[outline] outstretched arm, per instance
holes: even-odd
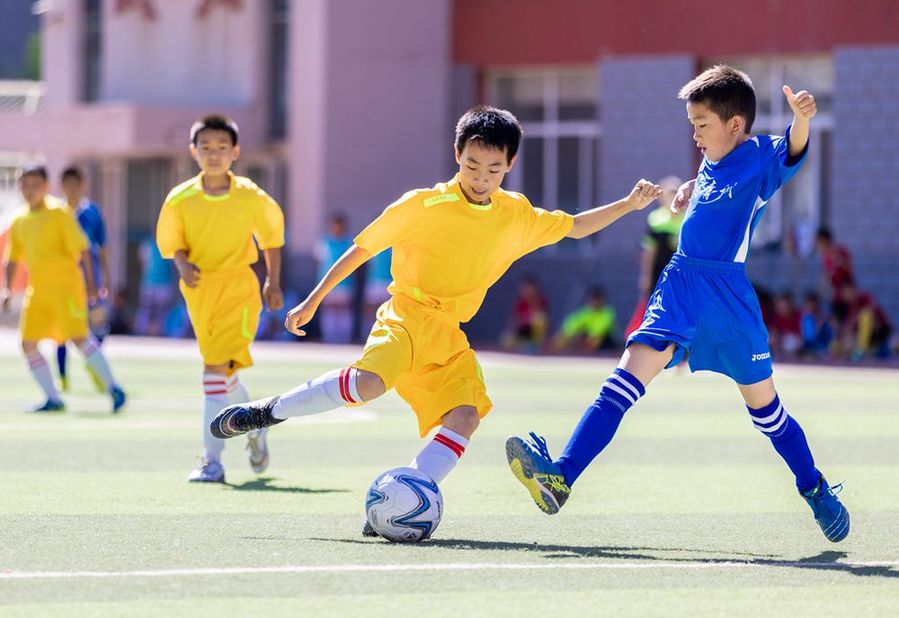
[[[794,93],[788,85],[783,85],[783,91],[788,104],[794,113],[794,118],[790,129],[789,150],[789,156],[794,157],[800,155],[806,147],[808,140],[810,119],[816,115],[817,109],[813,95],[804,90]]]
[[[610,225],[624,215],[635,210],[641,210],[662,194],[660,187],[648,181],[641,179],[635,186],[627,197],[607,205],[595,208],[575,215],[573,226],[567,237],[579,239],[590,235]]]
[[[346,251],[328,271],[324,277],[312,291],[306,299],[289,311],[285,323],[285,329],[298,336],[303,336],[306,332],[300,329],[311,320],[320,304],[327,294],[342,281],[372,257],[369,252],[354,244],[351,248]]]

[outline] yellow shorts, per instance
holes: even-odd
[[[36,292],[33,288],[29,288],[24,301],[20,321],[21,337],[23,341],[38,341],[49,338],[60,344],[68,340],[85,338],[89,335],[88,322],[88,304],[84,287],[76,285],[61,289],[57,286],[52,293]]]
[[[201,271],[199,286],[190,289],[181,280],[180,288],[186,302],[188,311],[204,363],[208,365],[223,365],[233,361],[235,369],[252,366],[253,361],[248,348],[255,338],[262,306],[258,278],[250,267],[221,271]]]
[[[480,366],[459,323],[444,313],[401,296],[396,296],[381,305],[360,359],[352,365],[357,368],[377,374],[383,381],[387,389],[393,388],[410,405],[417,416],[420,434],[423,438],[431,429],[440,424],[443,416],[452,409],[465,405],[474,406],[482,419],[490,410],[493,404],[488,397]]]

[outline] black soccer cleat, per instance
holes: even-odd
[[[210,423],[210,431],[214,437],[222,439],[230,438],[280,423],[286,420],[275,418],[272,414],[272,410],[279,398],[275,396],[270,398],[230,406],[222,410]]]
[[[366,520],[362,528],[362,537],[376,537],[380,536],[374,529],[371,525],[367,519]]]

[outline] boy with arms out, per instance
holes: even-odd
[[[212,424],[213,433],[225,438],[278,423],[288,418],[319,413],[342,406],[371,401],[392,388],[414,409],[422,438],[437,426],[439,431],[410,464],[440,483],[456,465],[479,423],[492,407],[477,360],[459,324],[473,318],[489,287],[521,256],[566,237],[582,238],[609,225],[627,212],[643,208],[658,196],[657,186],[641,180],[626,199],[573,216],[534,208],[523,195],[502,190],[499,185],[514,163],[522,132],[516,118],[507,111],[478,106],[464,114],[456,126],[455,153],[460,171],[451,181],[403,195],[355,238],[353,246],[337,261],[305,301],[290,310],[284,327],[300,336],[324,298],[332,289],[374,255],[392,247],[390,299],[382,305],[360,359],[350,366],[327,373],[282,395],[224,409]]]
[[[112,413],[118,412],[126,401],[125,393],[116,382],[95,338],[88,331],[88,297],[96,299],[96,291],[89,265],[82,273],[80,261],[90,264],[88,241],[71,212],[61,203],[48,196],[48,179],[46,169],[40,165],[22,168],[19,178],[19,188],[26,203],[11,225],[6,257],[6,286],[0,293],[4,310],[8,309],[11,294],[9,285],[20,262],[28,268],[29,282],[21,317],[21,344],[34,378],[44,391],[47,399],[35,412],[64,411],[64,405],[52,377],[48,364],[38,349],[38,341],[52,338],[59,345],[71,340],[84,355],[87,365],[101,380],[112,401]]]
[[[688,352],[691,370],[710,370],[730,376],[737,384],[755,427],[768,437],[795,476],[797,488],[810,507],[827,540],[840,542],[849,532],[849,515],[815,465],[802,429],[781,403],[774,386],[766,331],[756,295],[743,269],[752,234],[771,196],[799,170],[808,150],[809,120],[817,113],[813,96],[804,91],[795,94],[785,85],[783,91],[795,117],[785,136],[749,136],[757,102],[748,76],[727,66],[715,66],[699,75],[681,89],[696,143],[704,155],[696,181],[675,198],[674,208],[682,207],[688,192],[693,191],[682,228],[678,250],[664,271],[652,295],[641,326],[630,335],[619,365],[604,383],[595,402],[585,412],[558,461],[550,458],[545,440],[533,433],[531,442],[512,436],[506,443],[507,458],[514,475],[523,483],[541,510],[549,514],[557,512],[569,497],[571,485],[611,440],[626,411],[643,395],[651,380],[665,368],[678,365]]]
[[[240,153],[237,124],[227,118],[212,114],[194,123],[190,131],[190,151],[201,170],[200,174],[174,188],[169,194],[161,210],[157,226],[157,241],[162,257],[174,259],[180,278],[180,286],[204,361],[203,385],[205,396],[203,429],[204,457],[187,479],[192,482],[224,482],[224,469],[220,460],[225,443],[209,433],[209,423],[219,411],[230,404],[247,401],[249,397],[236,372],[253,364],[249,348],[254,339],[262,306],[258,280],[251,266],[259,258],[254,236],[263,253],[268,273],[262,291],[266,304],[275,311],[283,306],[283,297],[280,285],[280,249],[284,244],[284,221],[281,209],[264,191],[248,179],[234,175],[229,169]],[[264,431],[248,435],[249,460],[254,471],[259,474],[266,469],[269,460]]]
[[[100,345],[109,329],[106,317],[105,304],[107,300],[110,278],[108,261],[105,248],[106,244],[106,231],[104,219],[98,207],[85,196],[87,184],[83,174],[79,168],[71,166],[62,171],[61,183],[65,200],[86,236],[89,243],[90,262],[84,264],[84,268],[89,268],[97,291],[97,300],[89,310],[89,325],[92,334]],[[60,344],[57,349],[57,360],[62,391],[68,391],[67,356],[66,344]],[[97,388],[102,391],[103,383],[99,376],[88,366],[88,371]]]

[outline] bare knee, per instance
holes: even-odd
[[[38,350],[38,343],[35,341],[21,341],[21,348],[25,354],[32,354]]]
[[[375,373],[363,370],[357,370],[356,377],[356,388],[359,395],[363,401],[369,401],[381,396],[386,392],[386,388],[382,379]]]
[[[460,406],[447,413],[442,419],[442,426],[459,434],[466,438],[470,438],[480,423],[480,418],[475,407],[471,406]]]

